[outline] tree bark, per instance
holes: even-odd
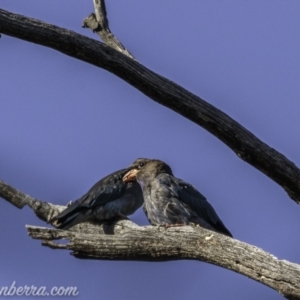
[[[37,227],[27,226],[28,233],[32,238],[44,240],[43,245],[51,248],[73,250],[72,255],[79,258],[83,258],[111,260],[166,261],[184,259],[189,259],[207,262],[237,272],[264,284],[276,290],[284,296],[290,299],[300,299],[300,266],[279,259],[261,249],[208,230],[198,227],[185,226],[181,227],[171,227],[167,229],[160,227],[139,227],[129,221],[122,221],[112,224],[106,224],[101,230],[97,228],[84,232],[76,232]],[[61,238],[70,240],[67,244],[62,244],[52,241]]]
[[[281,186],[296,203],[300,204],[300,171],[295,164],[280,153],[267,145],[246,129],[227,115],[202,99],[186,90],[175,83],[151,71],[136,61],[106,45],[71,31],[27,17],[11,13],[0,9],[0,32],[4,34],[52,48],[65,54],[109,71],[127,82],[155,101],[169,108],[192,121],[205,129],[222,141],[236,153],[239,157],[259,170]]]
[[[84,223],[76,225],[69,230],[59,230],[50,228],[27,226],[28,233],[32,238],[43,240],[42,245],[55,249],[63,249],[72,250],[71,254],[78,258],[110,260],[167,261],[185,259],[207,262],[239,273],[253,279],[274,289],[288,299],[300,299],[300,266],[277,258],[261,249],[206,229],[196,226],[170,227],[170,228],[151,226],[140,227],[129,220],[122,220],[103,224],[91,223]],[[0,196],[20,209],[27,204],[41,220],[48,221],[65,208],[35,199],[0,181]],[[60,239],[68,239],[68,243],[53,242]]]

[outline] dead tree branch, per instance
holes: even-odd
[[[7,184],[0,179],[0,197],[8,201],[8,202],[21,209],[27,205],[32,209],[41,220],[46,221],[50,220],[52,216],[57,214],[62,211],[66,207],[62,206],[56,205],[41,201],[21,192]]]
[[[52,48],[65,54],[107,70],[124,80],[155,101],[169,108],[192,121],[207,130],[231,148],[239,157],[259,170],[281,186],[296,203],[300,203],[300,171],[295,164],[280,153],[267,145],[246,129],[227,115],[202,99],[169,80],[151,71],[134,60],[111,48],[101,43],[71,31],[33,19],[0,9],[0,32],[7,35]]]
[[[134,57],[122,44],[114,35],[110,30],[108,21],[106,8],[104,0],[93,0],[95,11],[95,15],[94,13],[90,14],[86,19],[85,17],[83,24],[83,28],[90,28],[94,32],[98,34],[105,44],[111,47],[125,55],[133,59],[135,59]]]
[[[121,221],[114,224],[92,230],[88,232],[75,232],[30,226],[27,226],[28,233],[33,238],[43,240],[43,245],[51,248],[73,250],[72,255],[79,258],[114,260],[164,261],[184,259],[192,259],[211,263],[247,276],[276,290],[284,296],[290,299],[300,299],[300,266],[281,260],[258,248],[199,227],[186,226],[179,228],[173,227],[167,229],[160,227],[139,227],[128,221]],[[70,241],[66,244],[52,241],[56,239],[66,239]],[[112,234],[104,234],[108,231]]]
[[[206,262],[234,271],[253,279],[274,289],[288,299],[300,299],[300,266],[277,258],[259,248],[202,228],[189,226],[164,228],[151,226],[141,227],[128,220],[123,220],[113,223],[94,224],[88,223],[79,224],[67,231],[41,227],[27,226],[28,233],[32,238],[43,240],[42,244],[51,248],[73,250],[71,254],[78,258],[109,260],[167,261],[172,260],[188,259]],[[45,221],[49,220],[65,207],[57,206],[33,198],[13,188],[0,180],[0,196],[17,207],[21,208],[27,205],[34,211],[39,218]],[[58,239],[68,239],[68,243],[58,243]]]

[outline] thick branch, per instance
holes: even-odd
[[[27,226],[28,233],[33,238],[43,240],[43,245],[55,249],[64,249],[73,250],[71,254],[79,258],[124,260],[163,261],[185,259],[190,259],[204,261],[237,272],[264,284],[276,290],[289,299],[300,299],[300,266],[286,261],[280,260],[263,250],[220,234],[198,227],[187,226],[166,228],[162,227],[140,227],[128,220],[122,220],[114,223],[93,224],[89,223],[78,224],[67,231],[33,226]],[[0,181],[0,196],[20,208],[28,204],[41,220],[48,220],[64,208],[40,201],[22,193]],[[69,239],[68,243],[60,243],[52,241],[59,239]]]
[[[71,31],[33,19],[5,11],[0,9],[0,32],[4,34],[49,47],[68,55],[104,69],[121,78],[155,101],[171,109],[194,122],[207,130],[226,144],[241,158],[265,174],[284,188],[290,197],[300,204],[300,171],[293,162],[277,151],[264,143],[242,126],[227,115],[200,98],[167,79],[151,71],[135,61],[109,47],[98,42]]]
[[[289,299],[300,299],[300,266],[285,261],[279,260],[270,254],[258,248],[199,227],[175,227],[166,229],[162,227],[144,227],[132,226],[131,221],[121,221],[115,224],[106,225],[104,230],[99,228],[88,232],[74,232],[31,226],[27,226],[28,233],[33,238],[43,240],[43,245],[56,249],[64,249],[73,250],[72,255],[80,258],[122,260],[165,261],[183,259],[190,259],[208,262],[245,275],[274,289]],[[54,239],[69,239],[68,244],[53,242]],[[105,231],[112,233],[105,235]]]
[[[90,28],[92,31],[97,33],[104,42],[107,45],[122,53],[130,58],[135,59],[134,57],[122,44],[113,34],[110,30],[108,21],[107,17],[107,13],[104,0],[93,0],[94,4],[95,12],[96,14],[92,13],[84,20],[83,25],[84,28]]]

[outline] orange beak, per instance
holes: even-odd
[[[123,182],[127,182],[132,181],[136,179],[136,176],[139,171],[140,170],[134,169],[131,170],[125,174],[123,178]]]

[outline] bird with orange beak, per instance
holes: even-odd
[[[174,177],[171,169],[165,162],[155,159],[151,160],[146,160],[142,161],[137,168],[133,168],[124,175],[123,180],[125,182],[137,181],[142,189],[144,200],[143,209],[151,225],[178,226],[182,225],[197,224],[204,228],[218,232],[231,237],[233,236],[221,220],[211,205],[206,199],[198,190],[188,183],[178,178]]]
[[[143,194],[139,184],[135,181],[124,182],[122,179],[127,172],[133,169],[140,169],[149,159],[139,158],[132,163],[128,168],[120,170],[106,176],[92,186],[90,190],[77,200],[71,203],[66,209],[50,220],[50,223],[55,222],[60,229],[68,229],[77,224],[89,221],[97,221],[102,222],[118,218],[125,218],[129,215],[133,214],[143,203]]]

